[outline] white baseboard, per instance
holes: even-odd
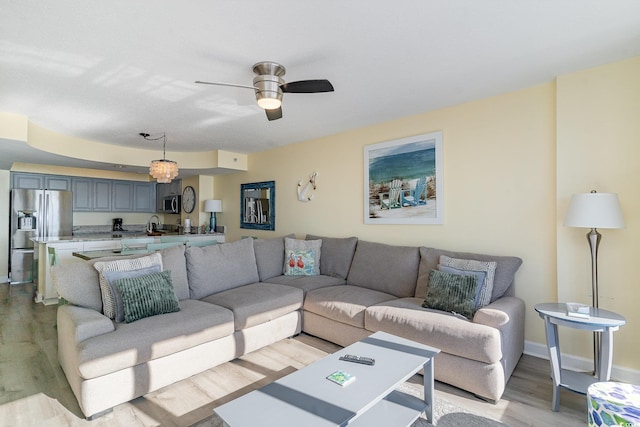
[[[593,360],[573,355],[562,353],[562,367],[567,369],[579,371],[591,371],[593,368]],[[640,384],[640,371],[615,365],[612,368],[611,379],[627,383],[636,384]],[[549,360],[548,351],[546,345],[527,341],[525,341],[524,353],[533,356]]]

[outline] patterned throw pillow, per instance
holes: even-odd
[[[110,261],[98,262],[94,263],[94,267],[99,273],[99,278],[103,307],[103,314],[111,319],[115,319],[115,301],[106,278],[103,273],[105,271],[127,271],[136,270],[147,267],[158,265],[162,268],[162,257],[160,253],[155,253],[148,256]]]
[[[143,276],[124,278],[116,281],[115,284],[122,296],[124,311],[125,322],[130,323],[140,319],[156,315],[180,311],[179,303],[172,284],[170,270]]]
[[[459,269],[452,267],[445,266],[438,264],[438,270],[447,273],[465,275],[472,275],[476,277],[476,281],[477,285],[476,290],[476,294],[474,299],[475,303],[475,308],[476,310],[482,307],[481,302],[482,292],[484,288],[484,284],[486,277],[486,272],[484,271],[465,270]]]
[[[481,271],[486,273],[485,282],[479,285],[482,287],[480,294],[479,304],[478,308],[488,305],[490,302],[494,284],[494,280],[497,262],[493,261],[482,261],[463,259],[451,258],[441,254],[439,264],[441,265],[455,268],[459,270],[474,271]]]
[[[125,278],[144,276],[149,274],[161,272],[161,268],[158,264],[153,266],[142,268],[142,269],[126,271],[102,271],[108,283],[114,302],[114,315],[115,313],[114,321],[118,323],[124,322],[124,308],[121,294],[115,283],[117,280]]]
[[[429,285],[426,297],[422,305],[423,307],[448,312],[465,317],[467,319],[472,320],[475,310],[475,297],[477,284],[475,275],[459,275],[447,273],[436,270],[431,270],[429,274]]]
[[[285,250],[285,270],[284,275],[289,276],[307,276],[318,275],[315,271],[315,250]]]
[[[322,243],[322,239],[312,240],[301,240],[285,237],[285,246],[283,272],[284,275],[288,275],[287,272],[290,263],[289,252],[292,251],[306,251],[313,250],[314,254],[313,271],[312,275],[320,275],[320,260]]]

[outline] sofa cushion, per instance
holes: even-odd
[[[174,290],[179,300],[190,299],[189,286],[187,275],[185,252],[186,246],[184,245],[176,245],[169,248],[164,249],[160,251],[162,259],[163,270],[171,270],[171,278]]]
[[[471,322],[446,313],[421,307],[423,299],[410,297],[384,302],[366,309],[365,318],[365,328],[371,331],[383,331],[441,349],[442,352],[486,363],[492,363],[500,361],[502,357],[502,350],[500,332],[496,328]]]
[[[294,311],[301,309],[303,300],[303,291],[292,287],[270,283],[256,283],[239,287],[211,295],[201,300],[227,308],[233,312],[236,331],[270,321]]]
[[[93,265],[99,274],[99,279],[104,315],[111,319],[115,319],[115,299],[111,291],[106,278],[103,273],[106,271],[127,271],[136,270],[147,267],[158,265],[162,268],[162,257],[158,252],[150,255],[137,258],[126,258],[109,261],[98,261]]]
[[[418,281],[415,291],[415,297],[422,298],[426,295],[429,271],[437,268],[441,255],[456,258],[483,261],[495,261],[497,264],[495,272],[493,289],[490,302],[494,301],[507,293],[513,282],[515,273],[523,262],[520,258],[509,256],[499,256],[487,255],[463,252],[456,252],[424,247],[420,247],[420,261]]]
[[[346,279],[350,269],[358,240],[357,237],[339,238],[312,235],[308,234],[306,237],[307,240],[322,240],[322,249],[320,269],[320,274],[324,275],[337,277],[342,279]]]
[[[347,279],[347,284],[372,289],[399,297],[414,296],[420,261],[420,255],[417,247],[397,246],[359,240],[357,244],[356,249]]]
[[[102,313],[102,300],[99,282],[98,272],[93,267],[93,262],[89,261],[87,262],[75,262],[62,265],[55,265],[51,267],[51,276],[53,284],[59,296],[65,299],[71,304],[81,307],[92,309]]]
[[[336,321],[360,328],[364,328],[364,313],[366,308],[381,302],[396,299],[393,295],[374,290],[355,286],[343,285],[316,289],[308,291],[305,297],[303,309]]]
[[[316,275],[320,274],[321,254],[322,240],[301,240],[285,237],[285,249],[282,272],[286,275]],[[299,273],[294,269],[296,268],[295,261],[297,257],[302,255],[301,251],[312,251],[311,255],[313,256],[313,269],[311,274],[303,274]],[[291,260],[294,259],[294,266],[291,266]],[[299,268],[303,270],[304,266]]]
[[[305,293],[310,290],[315,289],[332,286],[345,285],[346,281],[343,279],[335,277],[323,275],[311,276],[290,276],[280,275],[266,280],[266,282],[292,286],[303,290]]]
[[[265,281],[275,276],[279,276],[283,273],[282,268],[284,261],[284,237],[276,237],[278,238],[262,239],[254,239],[253,243],[257,267],[260,281]],[[285,237],[295,238],[295,234],[291,234]]]
[[[81,377],[86,379],[98,377],[187,349],[234,333],[233,313],[228,309],[197,300],[185,300],[180,302],[181,311],[150,317],[131,323],[117,323],[115,331],[94,337],[79,343],[77,350],[78,354],[78,370]]]
[[[116,280],[115,285],[122,296],[125,323],[130,323],[148,317],[179,311],[180,307],[171,282],[171,272],[166,270],[162,272],[133,277],[128,277]]]
[[[115,316],[113,320],[119,323],[125,321],[125,313],[122,294],[116,285],[115,282],[121,279],[145,276],[153,273],[157,273],[161,272],[161,268],[158,264],[154,266],[146,267],[141,269],[129,271],[104,271],[103,274],[106,279],[112,295],[114,299],[114,306]]]
[[[475,312],[475,300],[477,284],[477,277],[470,275],[453,274],[435,270],[431,270],[429,278],[429,286],[426,297],[422,305],[423,307],[442,311],[460,315],[467,319],[471,320]]]
[[[191,298],[196,300],[212,294],[259,281],[253,244],[254,239],[248,238],[234,242],[202,247],[192,246],[187,247],[186,252],[187,272]]]

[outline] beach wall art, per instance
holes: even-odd
[[[444,201],[443,187],[442,132],[440,131],[364,146],[364,224],[444,224]]]

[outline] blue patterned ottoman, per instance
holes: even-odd
[[[587,394],[588,408],[588,418],[589,426],[615,426],[640,427],[640,387],[635,385],[612,382],[598,382],[589,386]]]

